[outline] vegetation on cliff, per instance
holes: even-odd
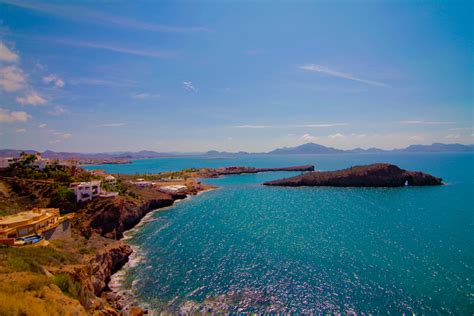
[[[26,154],[25,159],[9,168],[0,172],[0,209],[3,215],[12,214],[34,207],[59,207],[62,213],[74,211],[75,216],[72,222],[72,238],[52,242],[45,247],[0,248],[0,315],[66,315],[107,314],[116,315],[121,310],[106,293],[111,275],[123,266],[132,252],[131,248],[119,240],[125,231],[137,224],[144,215],[155,209],[171,205],[177,199],[185,198],[186,194],[169,194],[150,188],[139,189],[129,183],[130,176],[117,176],[117,183],[112,187],[121,194],[114,198],[98,198],[87,202],[77,203],[73,192],[68,188],[70,183],[91,180],[98,177],[80,168],[63,166],[54,164],[41,170],[33,165],[34,157]],[[187,194],[194,194],[209,187],[191,179],[186,181],[188,189]],[[179,177],[195,171],[187,171],[154,176],[161,178],[172,176]],[[113,190],[106,185],[105,189]]]

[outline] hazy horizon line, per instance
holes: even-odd
[[[309,144],[314,144],[322,146],[326,148],[347,151],[351,151],[357,149],[367,150],[374,149],[385,151],[392,151],[405,149],[411,146],[431,146],[436,144],[451,145],[474,146],[474,143],[470,143],[466,144],[462,143],[448,143],[434,142],[430,144],[426,144],[416,143],[408,145],[404,147],[394,147],[390,149],[386,149],[374,146],[370,147],[356,147],[348,149],[343,149],[335,147],[323,145],[312,142],[309,142],[291,147],[284,146],[275,148],[268,151],[264,151],[258,152],[241,150],[233,151],[220,150],[212,149],[200,151],[182,151],[176,150],[162,151],[149,149],[133,150],[115,150],[95,152],[67,150],[56,151],[49,149],[42,150],[28,149],[0,148],[0,151],[33,151],[41,153],[49,151],[56,153],[66,153],[89,154],[108,154],[131,153],[136,153],[144,151],[148,151],[163,154],[184,154],[188,155],[193,154],[204,154],[212,151],[216,151],[220,153],[231,153],[236,154],[241,152],[251,154],[266,154],[277,149],[289,149],[298,147]]]

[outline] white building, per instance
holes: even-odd
[[[89,181],[91,182],[71,183],[70,188],[74,190],[76,197],[77,202],[81,202],[91,200],[94,198],[98,197],[101,193],[100,181]]]
[[[106,183],[108,183],[113,185],[117,184],[115,183],[117,182],[115,177],[111,175],[106,175],[108,176],[105,176],[103,181]]]
[[[108,192],[102,191],[99,196],[102,198],[113,198],[119,195],[119,192]]]
[[[138,188],[148,188],[153,186],[153,183],[150,181],[137,181],[135,182],[131,182]]]
[[[18,160],[12,157],[1,157],[0,160],[0,169],[4,169],[9,167],[11,165],[17,161]]]
[[[51,161],[49,159],[45,159],[41,158],[33,162],[33,165],[38,167],[39,170],[43,170],[46,166],[51,165]]]
[[[187,189],[187,186],[183,185],[170,185],[168,186],[162,186],[157,189],[162,192],[174,194],[182,192]]]

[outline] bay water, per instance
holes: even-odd
[[[318,170],[332,170],[376,162],[394,163],[405,169],[421,171],[443,178],[446,185],[429,187],[373,188],[351,188],[311,187],[291,188],[262,186],[262,182],[298,174],[294,172],[276,172],[229,176],[201,181],[220,187],[187,199],[171,207],[149,214],[140,226],[127,233],[127,240],[136,250],[132,261],[114,277],[115,289],[129,295],[130,299],[153,311],[183,312],[212,309],[233,312],[286,312],[319,313],[325,312],[455,314],[471,315],[474,311],[474,154],[403,154],[385,153],[378,154],[300,155],[250,155],[213,158],[208,156],[137,160],[127,165],[86,166],[90,169],[100,168],[112,173],[151,173],[191,168],[233,166],[278,167],[307,164],[314,164]]]

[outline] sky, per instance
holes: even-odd
[[[452,143],[474,144],[473,117],[473,3],[457,1],[100,1],[46,1],[0,0],[0,148],[89,152],[153,150],[164,152],[175,151],[191,152],[213,150],[261,152],[284,146],[295,146],[309,142],[345,149],[359,147],[400,148],[411,144]]]

